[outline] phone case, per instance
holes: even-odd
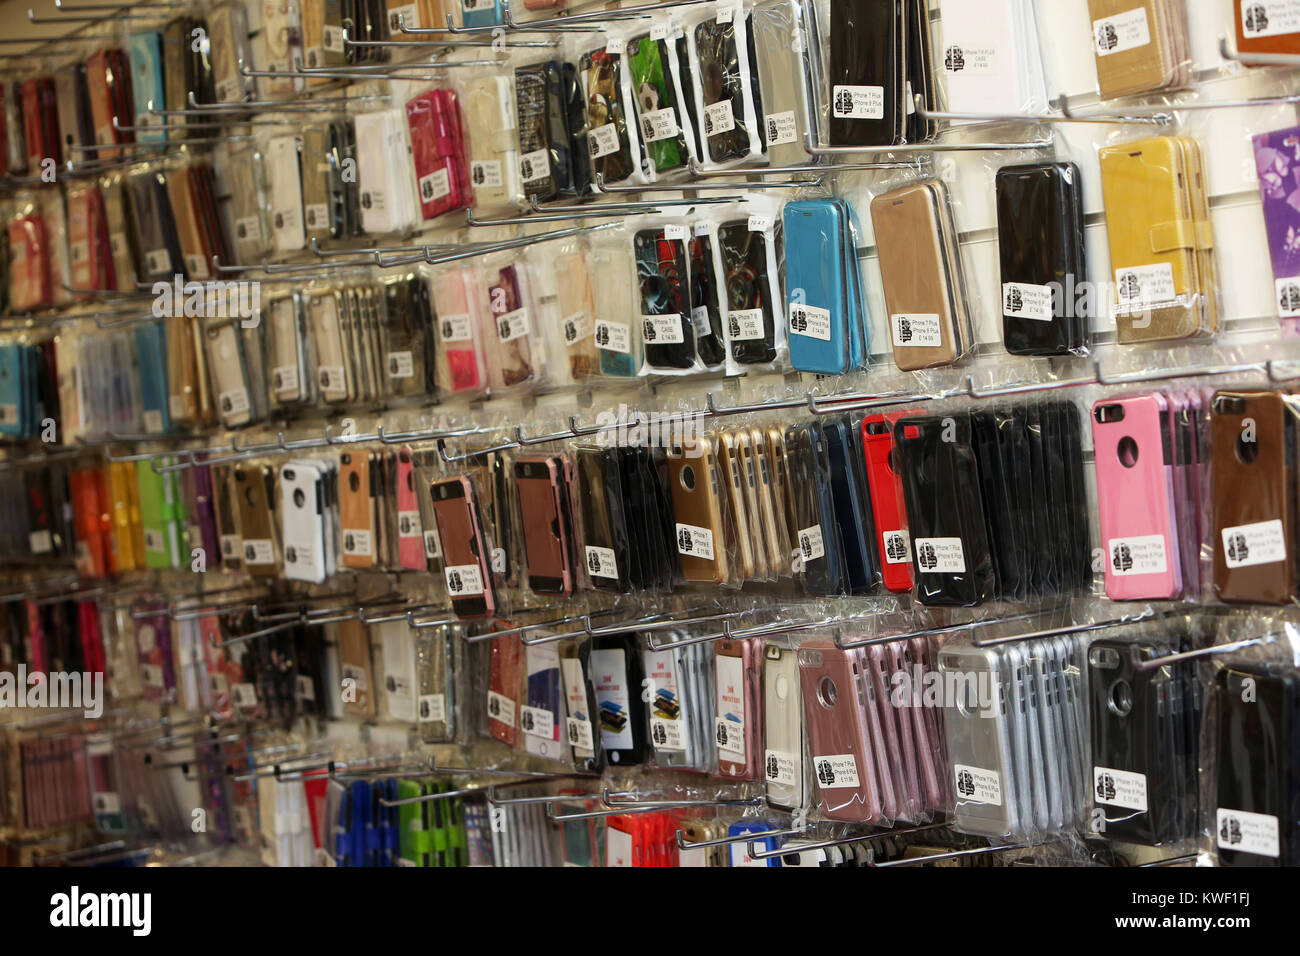
[[[1128,0],[1088,0],[1088,12],[1093,25],[1094,50],[1101,96],[1108,99],[1177,86],[1187,67],[1180,68],[1186,51],[1179,48],[1175,31],[1186,33],[1185,13],[1180,4],[1149,0],[1133,3]]]
[[[1179,537],[1168,407],[1164,397],[1159,393],[1114,400],[1101,399],[1092,406],[1092,428],[1095,451],[1100,535],[1105,557],[1106,593],[1113,601],[1147,598],[1172,599],[1182,594],[1183,582],[1178,557]]]
[[[1187,337],[1202,331],[1202,290],[1197,284],[1197,249],[1210,243],[1208,226],[1197,222],[1187,183],[1188,173],[1179,144],[1169,137],[1158,137],[1112,147],[1103,147],[1099,152],[1111,263],[1117,292],[1116,318],[1118,341],[1128,343]]]
[[[346,452],[340,454],[339,487],[340,520],[342,532],[342,562],[345,567],[374,568],[378,563],[379,544],[375,516],[375,499],[379,490],[376,484],[376,465],[373,454]]]
[[[623,107],[621,79],[621,57],[601,49],[584,54],[579,61],[582,91],[587,104],[586,147],[593,174],[601,175],[605,183],[616,183],[630,178],[638,170],[633,156]]]
[[[1211,444],[1213,577],[1216,596],[1225,602],[1288,603],[1296,593],[1295,547],[1294,413],[1287,399],[1277,392],[1218,392],[1213,395],[1211,421]]]
[[[1295,56],[1300,54],[1300,20],[1294,7],[1286,3],[1275,0],[1233,0],[1232,4],[1237,47],[1238,53]]]
[[[927,605],[975,606],[993,597],[998,585],[992,561],[969,416],[960,415],[903,418],[894,425],[894,444],[900,459],[918,600]]]
[[[996,172],[995,182],[1002,289],[1003,337],[1008,353],[1020,355],[1065,355],[1085,346],[1089,315],[1079,314],[1080,298],[1076,292],[1087,276],[1084,247],[1084,223],[1080,171],[1074,163],[1055,162],[1005,167]]]
[[[681,571],[685,580],[720,584],[728,581],[731,570],[725,547],[726,540],[723,511],[725,501],[718,458],[718,447],[712,438],[701,436],[696,443],[694,456],[688,457],[682,448],[668,448],[669,482],[678,537],[677,546]],[[697,542],[706,542],[711,546],[706,550],[697,546]]]
[[[1298,858],[1294,811],[1297,795],[1297,682],[1294,673],[1275,673],[1258,664],[1240,664],[1218,669],[1213,690],[1219,714],[1215,742],[1216,773],[1213,797],[1214,817],[1206,820],[1215,833],[1219,866],[1294,866]]]
[[[641,302],[642,339],[646,364],[653,369],[690,370],[695,364],[694,330],[690,317],[688,268],[685,256],[685,245],[680,239],[668,238],[665,228],[638,231],[633,238]]]
[[[945,234],[952,231],[944,184],[931,179],[876,196],[871,203],[871,214],[878,247],[886,307],[889,314],[894,360],[900,370],[909,371],[951,364],[963,353],[963,330],[970,324],[961,293],[960,261],[945,248]]]
[[[667,39],[654,39],[648,34],[628,39],[626,43],[627,66],[630,73],[645,151],[654,171],[661,173],[684,168],[688,158],[687,144],[682,131],[683,116],[677,100],[676,88],[672,80]]]
[[[629,576],[631,561],[627,529],[624,517],[622,489],[617,463],[617,455],[614,449],[578,447],[575,452],[577,463],[577,483],[576,494],[581,520],[583,543],[582,556],[590,588],[626,594],[630,585]]]
[[[774,305],[770,298],[768,278],[767,243],[764,232],[750,230],[748,218],[719,224],[718,232],[727,298],[728,337],[733,361],[743,365],[766,364],[776,359]]]
[[[642,763],[646,755],[645,730],[647,719],[641,693],[643,674],[641,655],[637,640],[632,637],[595,637],[591,642],[589,665],[598,710],[600,741],[608,762],[613,765],[630,766]]]
[[[702,96],[702,139],[705,145],[704,151],[711,162],[718,164],[747,158],[751,151],[751,131],[748,127],[745,106],[745,96],[734,20],[722,23],[711,18],[695,25],[692,37]]]
[[[233,470],[236,504],[243,549],[243,563],[249,575],[274,578],[279,572],[279,534],[274,515],[274,499],[272,485],[274,473],[269,467],[236,465]]]
[[[903,0],[850,0],[846,2],[832,4],[829,30],[830,44],[827,62],[830,90],[829,144],[833,146],[886,146],[901,143],[904,123],[900,85],[903,79],[906,57]]]
[[[489,616],[496,610],[496,598],[486,541],[481,528],[479,507],[473,485],[468,477],[460,477],[432,483],[430,491],[439,539],[445,559],[444,573],[453,608],[458,617],[467,618]]]
[[[769,642],[764,646],[764,778],[768,802],[778,807],[794,810],[806,805],[804,708],[797,650]]]
[[[860,680],[863,656],[856,650],[843,651],[830,642],[811,641],[800,645],[797,656],[813,776],[816,780],[820,810],[827,819],[861,823],[874,823],[882,819],[880,792],[866,719],[866,703]]]
[[[911,590],[913,583],[911,570],[912,552],[905,505],[902,475],[894,444],[894,425],[901,416],[896,414],[869,415],[861,424],[866,471],[875,526],[883,583],[888,590],[895,593],[904,593]]]
[[[944,646],[939,653],[939,672],[949,681],[948,674],[975,675],[975,684],[967,683],[959,698],[944,703],[944,724],[955,798],[953,818],[956,827],[964,832],[1005,839],[1018,831],[1023,811],[1017,798],[1012,758],[1010,694],[1005,689],[1014,679],[996,649],[977,648],[960,641]],[[993,699],[980,701],[979,686],[992,689]]]
[[[563,460],[556,458],[517,458],[513,467],[522,525],[529,588],[537,593],[568,595],[573,591],[572,573],[569,560],[570,546],[570,532],[567,519],[567,489],[563,479]]]

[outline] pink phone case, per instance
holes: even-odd
[[[809,743],[821,810],[828,819],[872,823],[881,819],[881,809],[873,756],[859,682],[862,655],[856,650],[841,650],[831,643],[811,642],[801,646],[798,657]]]
[[[1106,594],[1113,600],[1170,599],[1182,594],[1182,583],[1176,527],[1173,468],[1167,458],[1168,404],[1159,392],[1113,400],[1099,400],[1091,409],[1098,491],[1099,525],[1105,565]],[[1122,419],[1113,420],[1116,411],[1122,412]],[[1098,420],[1105,409],[1106,420]]]
[[[896,775],[890,761],[891,756],[899,752],[896,728],[893,722],[883,720],[882,708],[889,706],[888,699],[881,700],[873,675],[879,674],[883,665],[884,651],[879,645],[866,648],[856,672],[862,692],[862,704],[864,708],[874,756],[881,810],[885,818],[891,820],[899,819],[901,807]]]
[[[484,309],[477,301],[474,293],[475,275],[471,269],[455,269],[436,276],[433,281],[433,294],[439,332],[437,346],[447,371],[438,382],[438,387],[446,392],[455,393],[480,390],[486,385],[480,340]]]
[[[736,641],[721,641],[715,644],[715,669],[722,658],[739,659],[742,685],[738,688],[724,687],[721,671],[717,671],[717,713],[720,718],[724,715],[724,697],[738,697],[744,709],[742,716],[745,757],[744,763],[724,758],[719,751],[718,774],[739,779],[754,779],[757,775],[758,762],[756,758],[758,742],[761,738],[758,724],[762,713],[755,688],[758,682],[755,663],[759,658],[752,640]]]
[[[922,809],[915,734],[909,709],[895,707],[890,695],[894,686],[894,675],[903,672],[906,667],[900,643],[881,646],[881,667],[872,671],[878,677],[877,700],[883,722],[887,720],[893,725],[897,740],[895,767],[896,788],[902,805],[899,815],[912,822],[919,820]]]
[[[404,569],[415,570],[426,570],[428,565],[426,556],[418,501],[414,487],[414,476],[410,449],[402,448],[395,454],[396,472],[395,481],[398,517],[398,554],[400,566]]]
[[[923,809],[932,812],[941,810],[945,803],[939,767],[945,763],[942,750],[942,733],[935,733],[937,726],[927,719],[926,710],[935,710],[913,700],[908,702],[901,712],[911,724],[917,759],[917,770]],[[913,638],[900,647],[903,668],[916,691],[924,693],[924,686],[917,686],[917,675],[923,679],[926,672],[925,638]]]

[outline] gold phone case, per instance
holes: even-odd
[[[366,626],[357,620],[342,621],[337,625],[339,664],[343,679],[353,681],[353,693],[344,695],[344,707],[351,714],[365,718],[374,717],[376,712],[376,703],[373,691],[373,678],[370,643]]]
[[[1171,5],[1163,0],[1089,0],[1088,6],[1094,34],[1093,38],[1100,92],[1103,99],[1107,99],[1173,87],[1181,84],[1186,74],[1185,19],[1180,20]]]
[[[728,566],[723,508],[723,492],[714,442],[705,436],[696,442],[697,457],[686,457],[681,448],[667,449],[669,476],[675,522],[708,529],[712,534],[715,547],[713,561],[694,554],[678,554],[684,580],[720,584],[728,580]]]
[[[753,579],[756,575],[754,546],[749,517],[750,511],[747,499],[743,466],[741,462],[738,437],[731,433],[722,433],[719,437],[718,455],[724,480],[727,512],[736,536],[736,559],[739,566],[737,570],[742,580]]]
[[[958,280],[955,260],[950,256],[945,237],[945,227],[941,217],[949,214],[938,204],[945,191],[924,181],[878,196],[870,203],[891,333],[895,363],[901,371],[911,371],[954,363],[960,353],[959,325],[964,325],[964,315],[959,313],[962,300],[953,288]]]
[[[268,481],[272,480],[274,473],[269,467],[236,465],[233,472],[239,521],[243,539],[245,568],[250,575],[276,577],[280,572],[279,541],[278,527],[268,489]]]
[[[766,443],[762,431],[756,428],[750,430],[745,447],[750,465],[753,469],[760,520],[766,549],[770,578],[780,577],[786,565],[787,543],[782,537],[783,527],[778,518],[778,507],[774,487],[774,476]]]
[[[1099,153],[1111,262],[1117,295],[1116,316],[1118,342],[1127,343],[1188,337],[1200,331],[1196,252],[1198,231],[1184,161],[1184,149],[1171,137],[1158,137],[1101,149]]]

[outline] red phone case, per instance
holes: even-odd
[[[862,435],[868,482],[884,584],[889,591],[896,593],[910,592],[913,586],[910,543],[901,477],[893,468],[893,425],[900,418],[917,412],[902,412],[868,416],[862,423]]]

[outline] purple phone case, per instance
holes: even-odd
[[[206,555],[220,556],[221,552],[216,520],[213,482],[210,465],[204,464],[189,470],[193,473],[192,512],[200,534],[202,546]]]
[[[1257,169],[1275,284],[1275,301],[1284,330],[1292,334],[1300,333],[1300,126],[1255,135],[1253,139]]]

